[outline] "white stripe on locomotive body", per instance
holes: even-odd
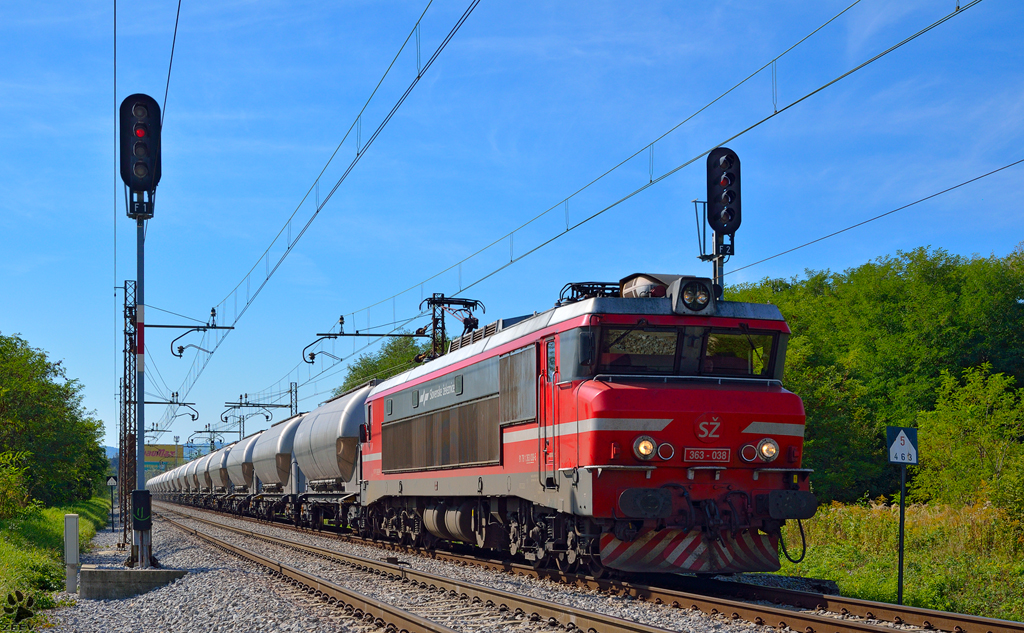
[[[668,419],[626,418],[589,418],[576,421],[563,422],[549,427],[547,433],[551,436],[561,436],[599,431],[619,431],[660,432],[664,430],[672,420]],[[536,442],[538,437],[538,428],[534,425],[530,427],[518,430],[506,431],[503,436],[505,443],[510,443],[531,440]]]
[[[372,453],[363,455],[363,461],[365,462],[380,461],[382,457],[381,451],[376,453]]]
[[[748,434],[777,435],[799,437],[804,437],[805,426],[802,424],[782,423],[754,421],[745,428],[741,433]]]

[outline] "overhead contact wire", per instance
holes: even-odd
[[[246,302],[242,309],[235,317],[233,323],[237,323],[242,316],[283,262],[294,246],[302,236],[323,207],[361,158],[371,143],[379,134],[408,96],[412,90],[468,18],[475,7],[479,4],[479,0],[474,0],[428,61],[418,72],[416,77],[382,123],[378,127],[367,143],[361,148],[356,157],[328,195],[319,206],[298,235],[287,246],[285,252],[253,294]],[[249,277],[262,260],[269,253],[270,249],[287,227],[302,203],[301,201],[296,209],[268,247],[239,284],[222,300],[221,304],[226,303],[227,299],[240,288],[245,279]],[[303,197],[303,202],[307,199],[333,158],[353,129],[372,98],[379,88],[384,79],[382,78],[345,136],[314,183]],[[183,394],[187,394],[205,368],[213,354],[219,347],[230,331],[226,331],[217,341],[210,353],[206,355],[202,367],[198,369],[191,383],[186,388],[187,378],[180,390]],[[388,71],[393,67],[396,60],[416,30],[415,26],[406,39],[395,58],[389,66]],[[188,376],[192,377],[192,372],[196,370],[200,352],[196,352],[189,370]],[[417,27],[433,0],[428,4],[420,18],[416,23]],[[164,419],[168,418],[166,413]]]
[[[172,40],[172,44],[169,63],[166,83],[165,88],[165,94],[161,111],[161,129],[163,125],[163,121],[166,111],[166,106],[169,89],[169,84],[176,42],[176,37],[180,16],[181,0],[178,1],[174,30]]]
[[[660,141],[731,93],[847,12],[862,0],[855,0],[854,2],[799,40],[788,48],[721,94],[656,138],[549,208],[535,216],[516,228],[441,271],[385,299],[355,311],[360,312],[380,305],[412,290],[417,286],[430,281],[452,270],[510,237],[564,204],[570,199],[578,195]],[[653,184],[653,178],[648,184]]]
[[[711,148],[706,150],[624,196],[531,249],[507,262],[466,286],[461,287],[460,292],[472,288],[563,236],[670,176],[703,157],[715,148],[726,144],[767,122],[782,113],[887,55],[982,1],[975,0],[936,21],[864,62],[751,125]],[[858,0],[828,21],[720,96],[648,145],[569,196],[566,200],[579,193],[652,145],[745,82],[753,76],[776,61],[799,44],[857,4]],[[421,282],[378,302],[356,311],[361,312],[389,301],[451,270],[502,241],[546,214],[562,205],[562,201],[471,255]],[[332,368],[341,363],[335,363]]]
[[[724,274],[728,275],[749,268],[814,244],[893,214],[957,189],[1022,163],[1024,163],[1024,159],[1020,159],[991,171],[947,188],[902,206],[872,217],[839,230],[747,265],[733,269]]]
[[[463,288],[463,290],[471,288],[556,240],[677,172],[710,153],[714,149],[722,146],[749,132],[786,111],[901,47],[982,1],[974,0],[956,11],[947,15],[825,84],[726,139],[631,192],[582,220],[494,270]],[[491,244],[500,243],[507,235]],[[445,270],[452,270],[453,266]]]

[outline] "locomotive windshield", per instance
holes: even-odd
[[[698,375],[766,378],[772,375],[776,338],[774,333],[692,327],[677,328],[665,327],[612,327],[602,328],[600,339],[597,373],[649,375]]]
[[[676,364],[676,350],[679,333],[678,328],[607,328],[603,334],[598,368],[613,371],[625,371],[630,373],[673,374]]]

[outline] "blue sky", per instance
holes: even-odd
[[[299,381],[302,410],[312,409],[343,377],[342,367],[298,365],[302,348],[345,313],[349,330],[415,316],[422,282],[552,207],[672,128],[851,4],[843,1],[642,3],[481,3],[473,12],[219,347],[188,395],[202,414],[199,422],[177,417],[160,440],[184,439],[205,423],[217,423],[225,401]],[[353,132],[307,201],[305,196],[423,11],[426,2],[191,2],[183,1],[163,131],[163,175],[147,237],[147,322],[182,323],[156,307],[205,321],[212,305],[230,323],[266,274],[265,252],[294,210],[292,225],[269,250],[272,267],[356,154]],[[112,3],[3,3],[0,15],[0,333],[21,335],[85,383],[85,405],[107,424],[106,444],[116,445],[116,388],[121,362],[121,300],[113,287],[135,277],[135,228],[126,216],[114,155],[114,108],[129,93],[144,92],[163,102],[176,1],[118,6],[117,95],[113,91]],[[1024,4],[1011,0],[984,0],[901,48],[728,143],[743,159],[743,222],[729,271],[1024,158]],[[776,102],[768,68],[654,145],[634,159],[519,233],[427,284],[421,291],[455,293],[492,270],[552,236],[702,153],[955,10],[956,1],[864,0],[778,61]],[[711,274],[698,260],[692,200],[705,197],[703,160],[698,160],[463,293],[487,304],[482,322],[549,308],[569,280],[615,280],[637,271]],[[842,270],[899,251],[926,245],[965,255],[1007,255],[1024,239],[1021,165],[856,230],[729,276],[728,283],[802,275],[806,269]],[[169,331],[148,330],[147,390],[155,400],[181,388],[198,356],[171,357]],[[417,73],[414,37],[363,115],[359,142],[364,143]],[[421,26],[421,63],[426,61],[468,5],[439,0],[428,8]],[[351,340],[324,348],[340,358],[353,354]],[[183,341],[209,348],[218,341],[192,335]],[[148,407],[149,422],[165,420],[163,407]],[[267,423],[253,417],[247,432]]]

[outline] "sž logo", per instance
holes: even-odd
[[[6,601],[3,608],[5,614],[12,617],[15,626],[8,630],[23,630],[19,623],[33,616],[34,598],[30,596],[25,596],[21,591],[16,591],[12,594],[8,594]]]

